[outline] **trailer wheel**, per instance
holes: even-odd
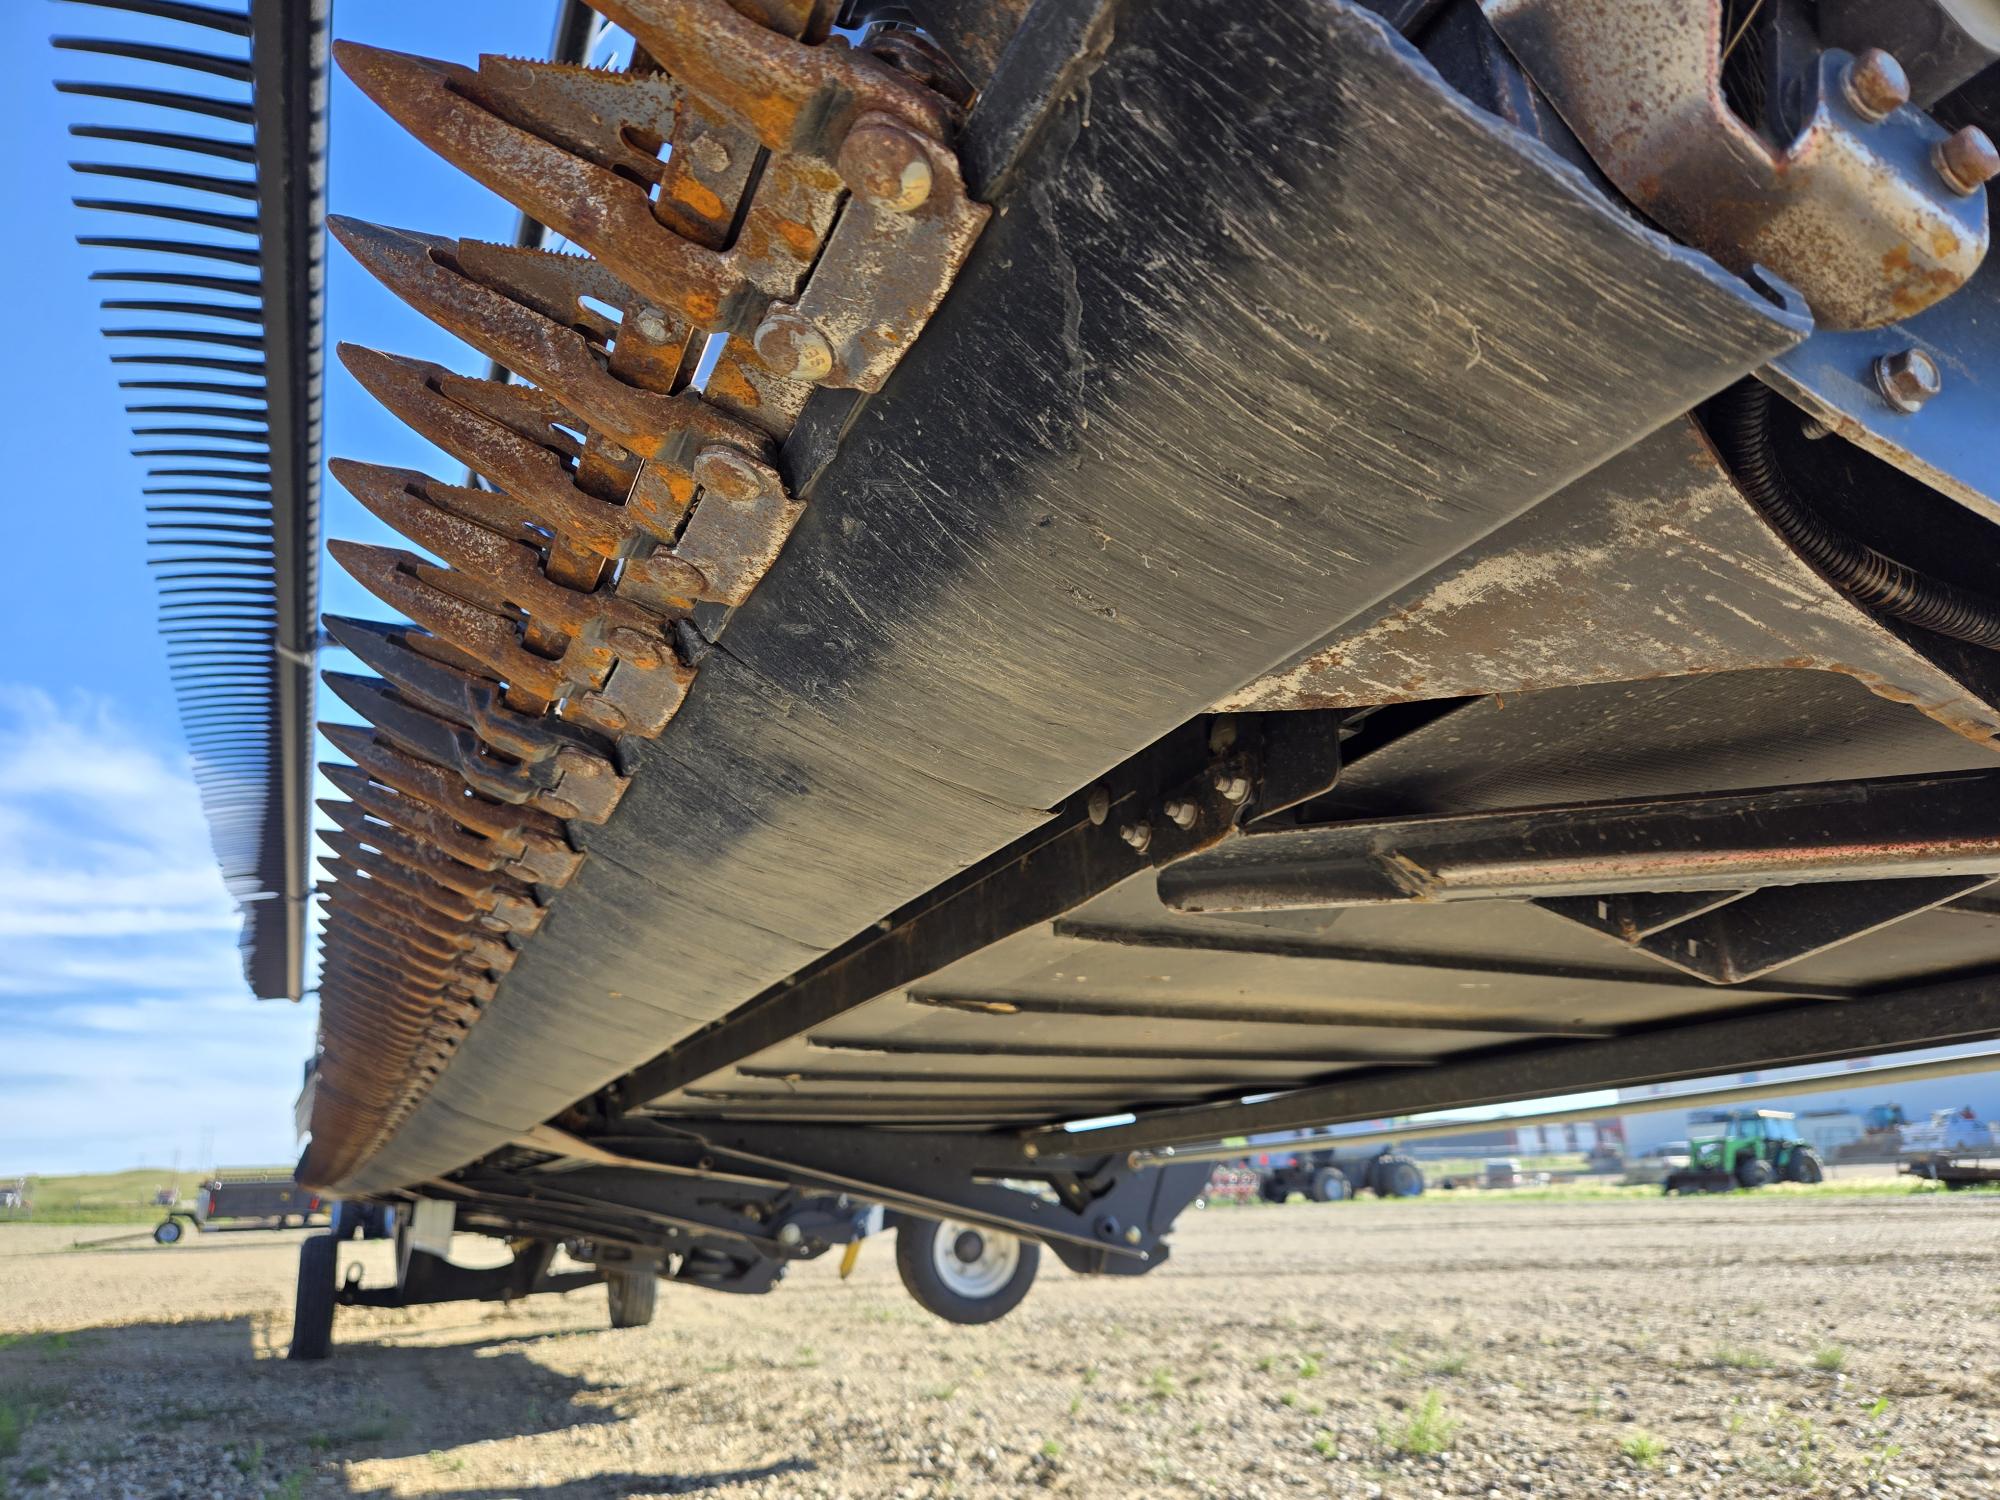
[[[1398,1155],[1385,1155],[1377,1158],[1370,1171],[1370,1184],[1377,1197],[1413,1197],[1422,1195],[1425,1185],[1422,1170],[1412,1158]]]
[[[1015,1235],[961,1222],[905,1217],[898,1226],[896,1257],[901,1280],[920,1305],[946,1321],[967,1326],[995,1321],[1016,1307],[1025,1298],[1038,1270],[1040,1245]]]
[[[1776,1180],[1776,1173],[1770,1162],[1758,1157],[1746,1157],[1737,1164],[1735,1175],[1738,1185],[1745,1189],[1754,1189],[1769,1185]]]
[[[163,1245],[173,1245],[181,1242],[186,1237],[187,1227],[179,1218],[169,1217],[156,1226],[152,1236],[156,1243]]]
[[[655,1317],[659,1277],[651,1267],[632,1271],[612,1270],[605,1274],[611,1326],[615,1329],[642,1327],[649,1325]]]
[[[1312,1201],[1321,1203],[1344,1201],[1352,1195],[1351,1185],[1345,1173],[1335,1167],[1325,1167],[1318,1170],[1311,1180],[1307,1195]]]
[[[1261,1177],[1258,1183],[1258,1193],[1261,1200],[1268,1203],[1282,1205],[1289,1200],[1293,1188],[1288,1179],[1275,1175]]]
[[[331,1232],[317,1234],[303,1241],[300,1246],[293,1332],[287,1358],[293,1360],[323,1360],[329,1356],[336,1300],[336,1274],[339,1241]]]

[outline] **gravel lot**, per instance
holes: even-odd
[[[1992,1495],[2000,1492],[2000,1196],[1813,1198],[1773,1194],[1735,1200],[1572,1202],[1450,1201],[1214,1209],[1186,1216],[1169,1266],[1139,1281],[1086,1281],[1050,1267],[1022,1310],[986,1329],[954,1329],[929,1319],[900,1291],[887,1242],[867,1245],[852,1281],[840,1283],[832,1257],[799,1269],[773,1297],[740,1299],[666,1288],[652,1329],[609,1332],[598,1289],[503,1310],[452,1305],[409,1313],[343,1312],[329,1364],[284,1363],[296,1233],[212,1233],[172,1250],[108,1229],[0,1228],[0,1423],[0,1491],[14,1497],[429,1495],[471,1500],[656,1496],[1217,1496]],[[355,1247],[380,1276],[386,1246]]]

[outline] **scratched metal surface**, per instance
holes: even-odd
[[[1339,4],[1244,9],[1225,0],[1084,9],[1043,0],[1097,50],[1041,116],[976,116],[967,159],[985,161],[1002,141],[1020,160],[982,173],[1000,209],[955,290],[884,392],[857,412],[831,461],[794,438],[793,466],[817,472],[799,530],[757,594],[729,620],[670,736],[649,748],[625,802],[587,841],[593,855],[409,1125],[346,1186],[373,1191],[435,1175],[491,1150],[1036,824],[1044,808],[1795,341],[1801,331],[1743,285],[1608,208],[1573,170],[1447,91],[1414,52],[1367,14]],[[1046,92],[1003,66],[989,98],[1033,101]],[[1074,59],[1025,48],[1018,65],[1052,75]]]

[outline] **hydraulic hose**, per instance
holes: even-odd
[[[1718,434],[1738,485],[1754,506],[1800,555],[1839,590],[1864,608],[1951,638],[1992,649],[2000,649],[2000,608],[1982,596],[1922,573],[1831,527],[1792,484],[1780,466],[1772,433],[1774,393],[1756,380],[1746,380],[1721,403],[1723,415]]]

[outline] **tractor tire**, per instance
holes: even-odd
[[[659,1277],[651,1267],[634,1271],[613,1270],[605,1273],[611,1328],[618,1329],[648,1326],[653,1320],[656,1312]]]
[[[1038,1268],[1040,1246],[1032,1240],[970,1224],[905,1216],[897,1227],[896,1262],[904,1286],[921,1306],[949,1323],[973,1325],[996,1321],[1019,1305],[1031,1287]]]
[[[1815,1151],[1803,1147],[1790,1154],[1785,1163],[1782,1177],[1787,1181],[1804,1184],[1817,1184],[1823,1182],[1825,1175],[1822,1160]]]
[[[336,1302],[336,1277],[339,1242],[332,1233],[319,1233],[303,1241],[300,1246],[293,1329],[287,1358],[291,1360],[325,1360],[329,1355]]]
[[[1351,1185],[1345,1174],[1339,1168],[1325,1167],[1315,1171],[1306,1194],[1311,1201],[1323,1203],[1345,1201],[1353,1195]]]
[[[1409,1198],[1422,1195],[1425,1189],[1425,1180],[1420,1166],[1410,1157],[1398,1155],[1384,1155],[1376,1159],[1369,1170],[1369,1184],[1375,1195],[1381,1198]]]
[[[1755,1189],[1770,1185],[1777,1179],[1776,1171],[1770,1162],[1756,1157],[1746,1157],[1737,1164],[1735,1175],[1738,1186],[1744,1189]]]
[[[1258,1194],[1261,1200],[1267,1203],[1282,1205],[1290,1199],[1292,1189],[1289,1183],[1276,1177],[1261,1177],[1258,1186]]]

